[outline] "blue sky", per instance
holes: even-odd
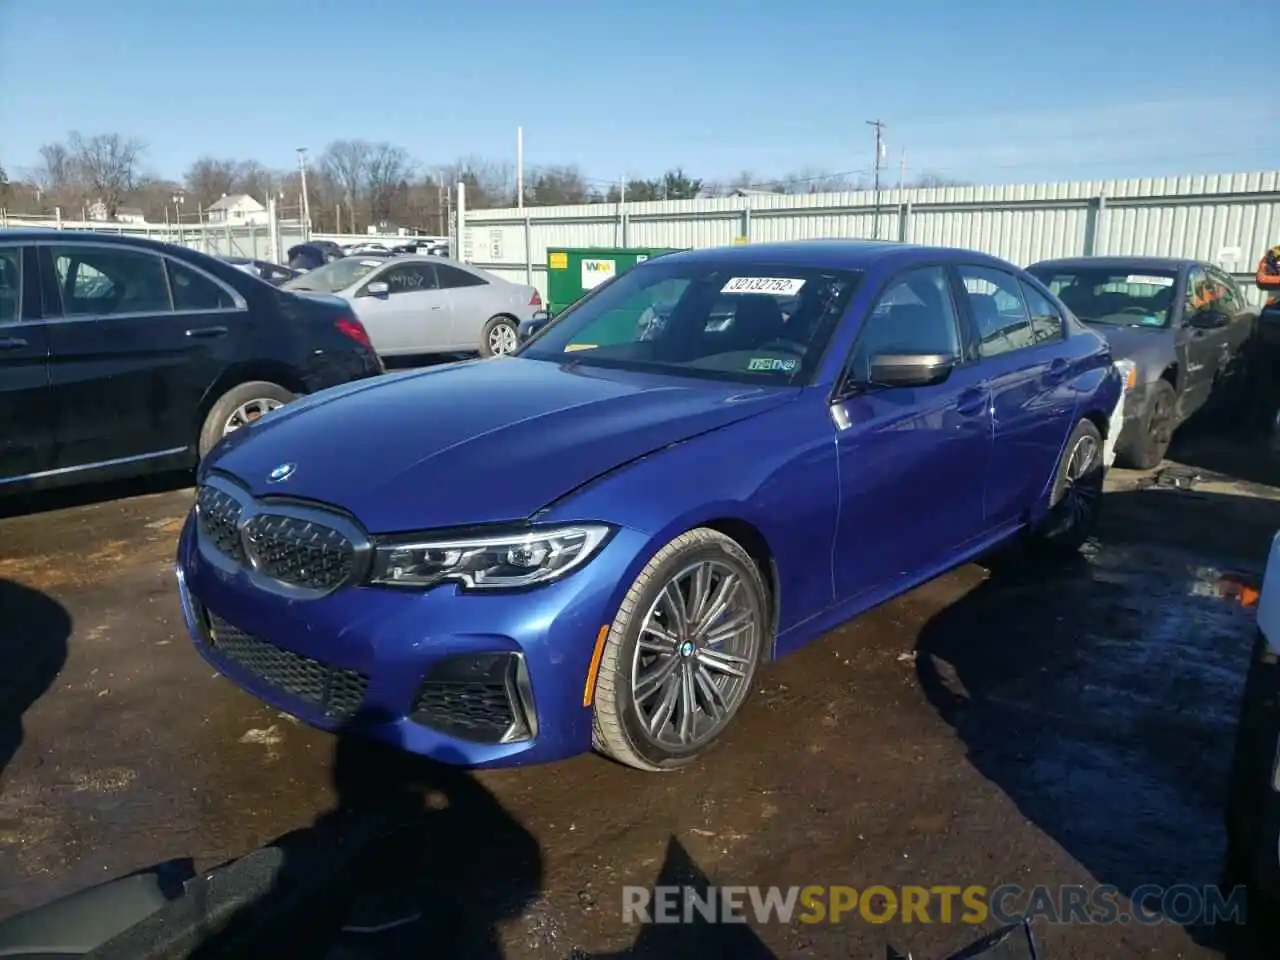
[[[0,0],[0,164],[17,173],[35,163],[40,144],[79,132],[121,132],[145,140],[149,171],[177,178],[198,155],[257,159],[274,168],[292,167],[298,145],[318,152],[330,139],[349,137],[398,143],[424,163],[444,163],[468,154],[514,161],[516,126],[525,127],[526,165],[575,163],[597,180],[655,174],[673,165],[710,180],[750,170],[764,179],[802,168],[867,171],[874,160],[868,118],[887,122],[886,177],[895,181],[904,147],[909,176],[923,169],[976,182],[994,183],[1259,170],[1280,168],[1280,14],[1246,0],[1121,0],[1048,3],[987,0],[844,3],[834,0],[658,0],[581,3],[459,0],[167,0]]]

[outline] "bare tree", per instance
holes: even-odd
[[[591,191],[586,179],[579,168],[575,166],[548,166],[534,170],[526,185],[526,204],[542,206],[576,204],[589,203]]]
[[[192,202],[206,208],[224,196],[232,192],[235,181],[237,165],[235,161],[204,156],[198,159],[189,167],[184,176],[186,190]]]
[[[443,171],[447,183],[463,182],[467,188],[467,206],[474,209],[502,207],[514,204],[515,171],[514,164],[471,156],[459,159]]]
[[[337,200],[348,207],[354,231],[356,203],[363,200],[363,190],[367,180],[368,168],[372,147],[364,140],[337,140],[328,145],[321,157],[320,167],[333,183],[339,194]]]
[[[409,189],[408,179],[412,174],[412,162],[407,152],[401,148],[388,143],[379,143],[370,148],[365,164],[366,187],[371,219],[375,223],[391,222],[394,202],[399,194],[401,208]]]
[[[234,192],[246,194],[265,204],[274,190],[277,180],[276,176],[261,163],[255,160],[247,160],[236,163],[233,181]]]
[[[114,218],[119,207],[134,189],[140,174],[139,166],[146,147],[142,141],[117,134],[99,134],[85,139],[77,132],[71,132],[67,146],[73,166],[86,186],[103,205],[108,218]]]
[[[938,173],[923,170],[919,175],[909,182],[906,186],[920,188],[936,188],[956,186],[967,186],[967,182],[949,177]]]
[[[34,184],[41,200],[46,200],[52,206],[72,207],[78,201],[81,193],[76,182],[76,176],[71,157],[65,144],[54,142],[42,146],[39,151],[40,163],[27,173],[27,178]]]

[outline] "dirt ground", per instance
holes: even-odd
[[[1100,533],[1078,562],[1051,569],[1004,562],[966,566],[850,624],[768,669],[726,743],[703,763],[673,776],[644,775],[590,756],[550,767],[465,775],[466,809],[425,831],[425,882],[453,916],[447,935],[435,934],[433,955],[536,957],[604,956],[883,957],[887,944],[920,957],[942,957],[980,932],[957,924],[874,925],[857,918],[834,926],[636,927],[623,924],[621,885],[683,882],[768,885],[1111,884],[1126,894],[1142,884],[1215,884],[1221,867],[1225,776],[1252,628],[1252,612],[1223,592],[1222,574],[1256,582],[1280,516],[1275,471],[1254,451],[1203,437],[1178,453],[1183,464],[1154,475],[1111,474]],[[185,638],[171,573],[176,533],[192,499],[190,490],[161,484],[82,491],[0,504],[0,649],[0,916],[158,861],[186,856],[207,867],[310,825],[334,806],[334,740],[264,707],[209,671]],[[1169,922],[1151,926],[1040,925],[1036,931],[1046,958],[1221,957],[1212,935]]]

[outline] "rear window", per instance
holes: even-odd
[[[1032,266],[1028,271],[1043,283],[1080,319],[1090,323],[1117,326],[1140,326],[1163,327],[1169,324],[1177,276],[1176,271],[1163,269],[1082,267],[1060,268]]]

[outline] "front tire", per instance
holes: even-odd
[[[1095,527],[1102,496],[1105,473],[1102,437],[1096,425],[1085,418],[1078,423],[1069,439],[1058,467],[1050,497],[1049,514],[1032,537],[1032,545],[1043,554],[1066,555],[1078,552]]]
[[[1177,423],[1176,413],[1177,401],[1173,386],[1167,380],[1158,380],[1152,386],[1141,428],[1117,453],[1117,460],[1120,466],[1132,469],[1146,470],[1156,468],[1163,460],[1171,443],[1173,431]]]
[[[646,771],[665,771],[682,767],[712,748],[748,698],[769,637],[771,620],[769,594],[756,563],[736,541],[718,531],[699,527],[677,537],[660,549],[636,578],[623,601],[605,642],[595,689],[593,742],[597,749],[624,764]]]
[[[486,324],[482,334],[479,354],[486,358],[498,356],[504,356],[514,351],[519,344],[518,329],[514,321],[507,317],[501,316],[494,316]]]
[[[238,385],[225,393],[215,402],[206,417],[199,436],[198,445],[199,456],[203,460],[223,437],[241,427],[253,422],[269,412],[292,401],[296,397],[293,393],[278,384],[264,381],[255,381]]]

